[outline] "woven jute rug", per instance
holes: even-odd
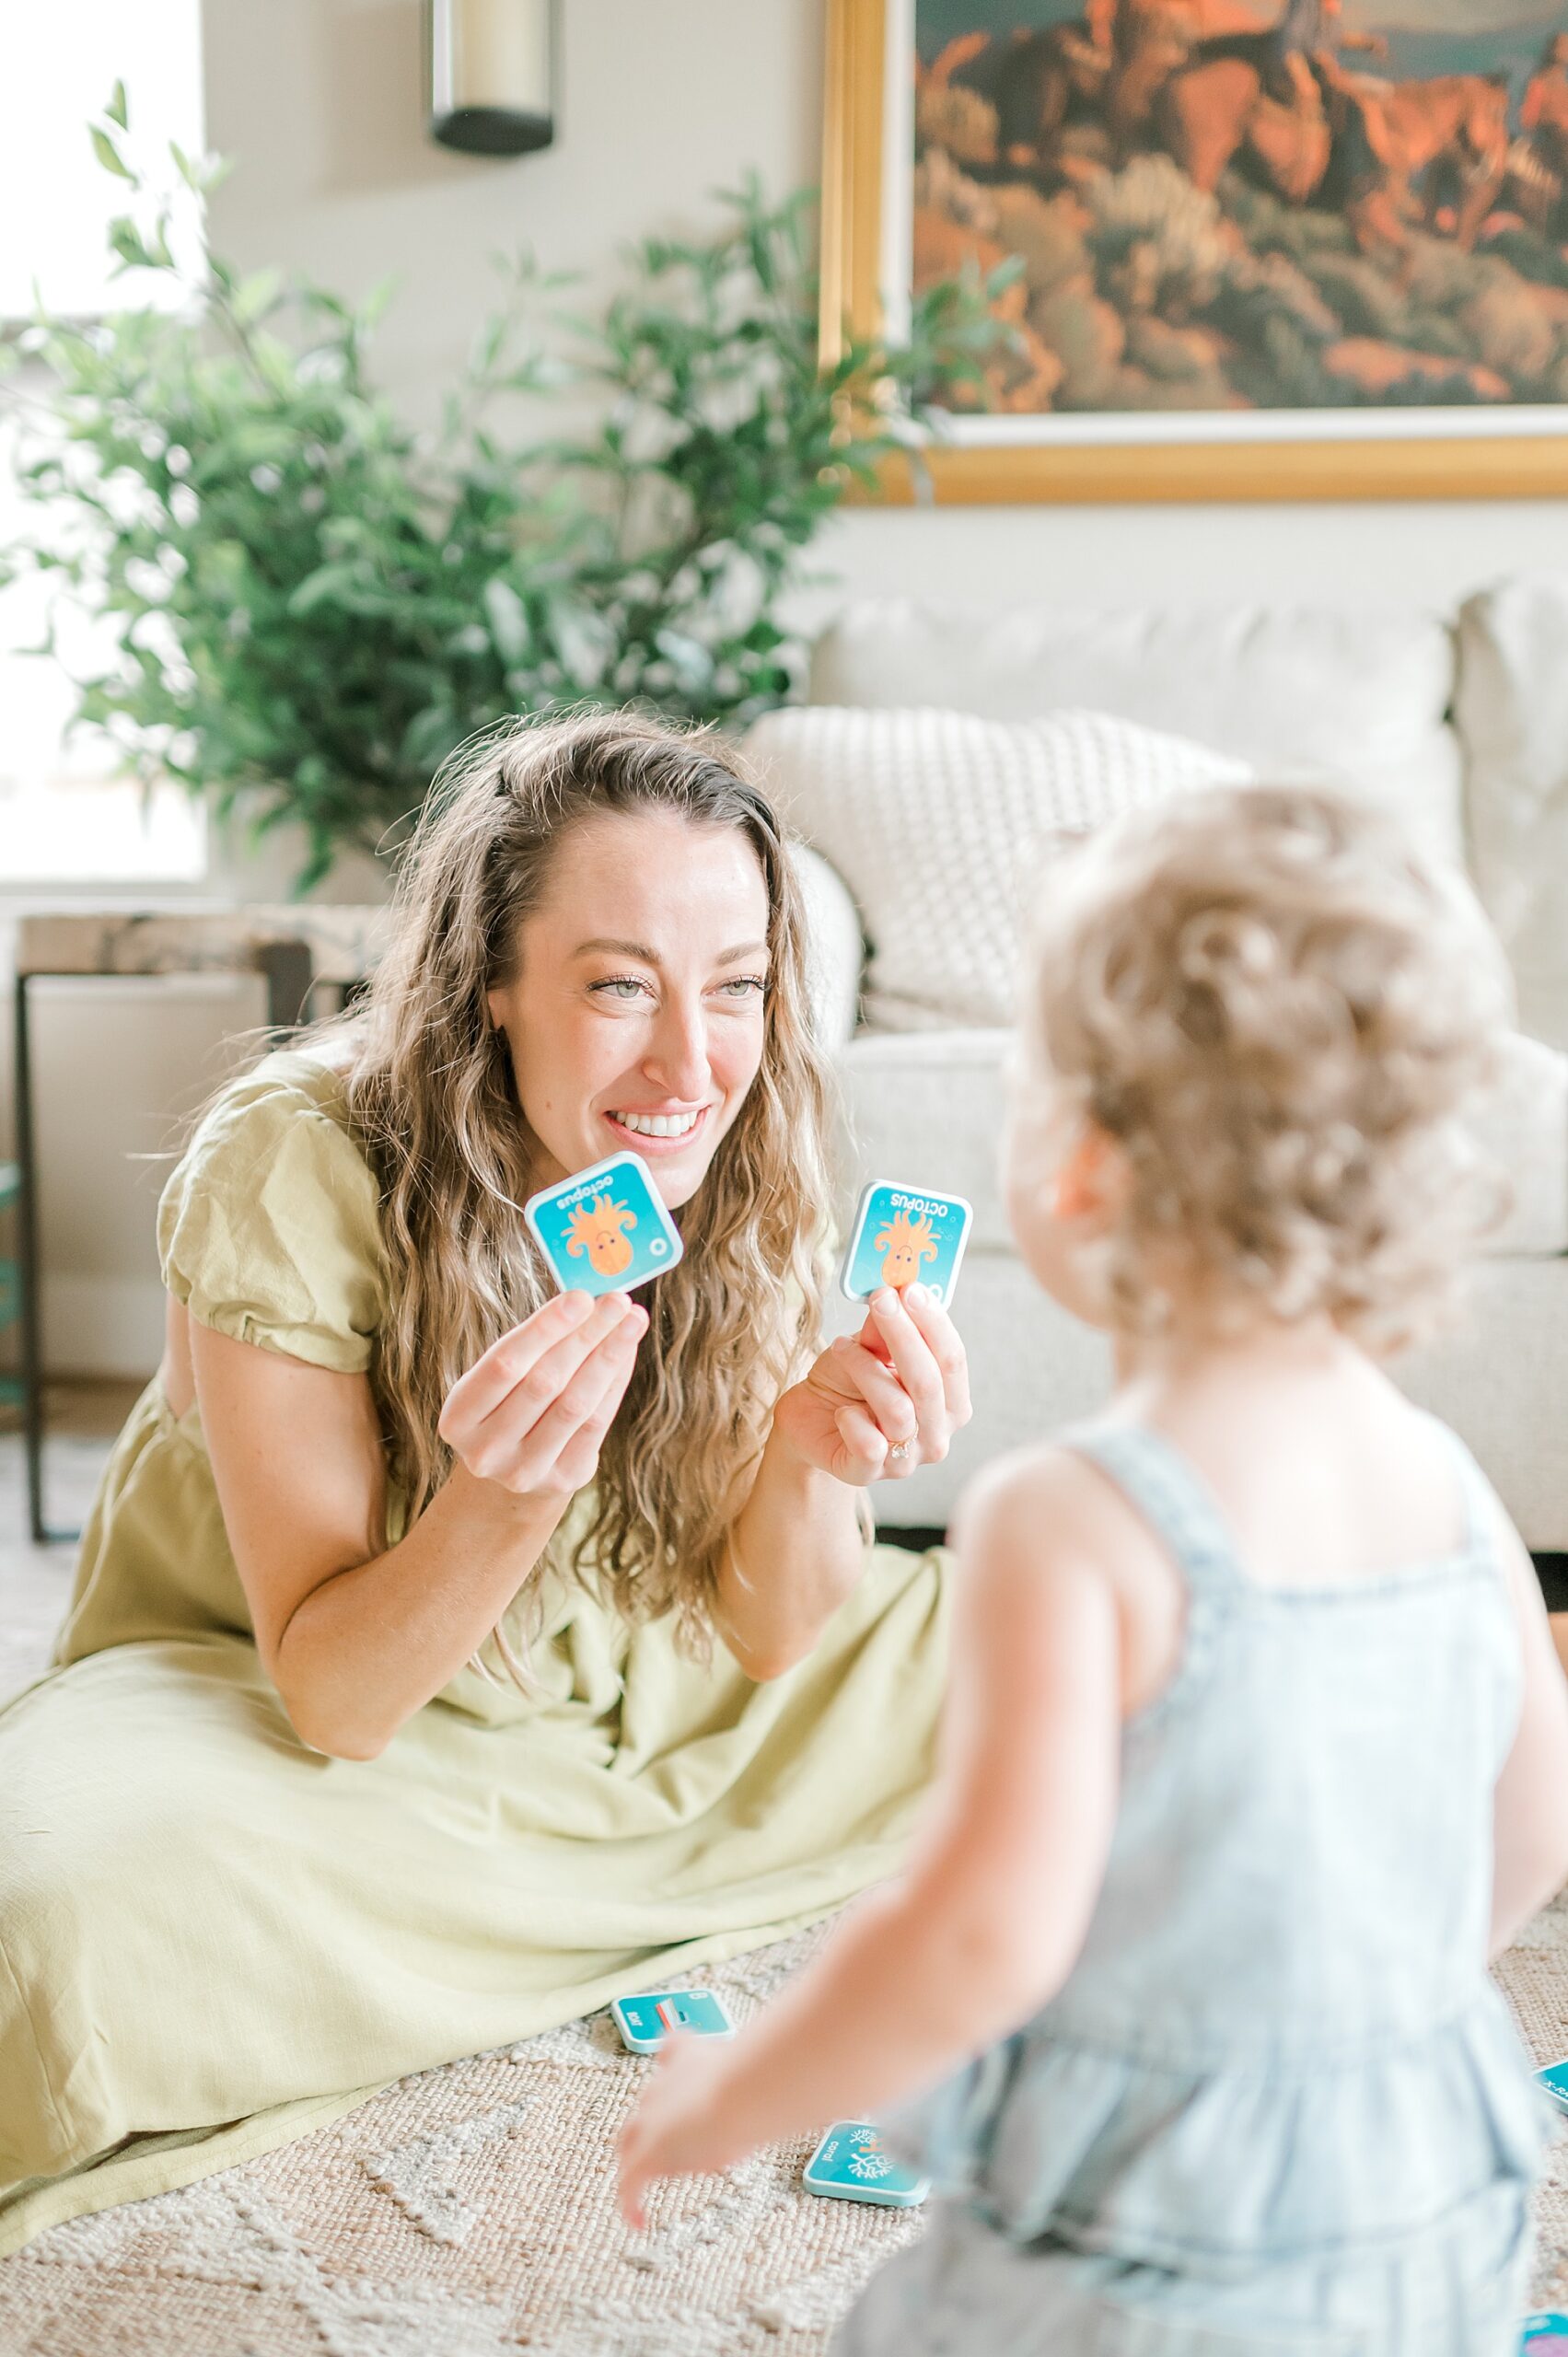
[[[53,2228],[0,2268],[0,2351],[6,2357],[503,2357],[522,2349],[552,2357],[804,2357],[819,2350],[868,2272],[919,2227],[912,2215],[807,2195],[798,2183],[808,2143],[767,2152],[725,2175],[657,2189],[646,2233],[631,2234],[616,2211],[613,2152],[617,2134],[651,2066],[626,2054],[606,2014],[509,2048],[407,2079],[308,2139],[184,2189]],[[722,1991],[738,2020],[754,2012],[812,1952],[819,1931],[689,1978]]]
[[[1568,1894],[1567,1890],[1522,1933],[1495,1970],[1533,2061],[1539,2066],[1568,2057]],[[1531,2300],[1532,2309],[1568,2309],[1568,2142],[1561,2139],[1552,2145],[1536,2200],[1537,2253]]]
[[[726,2175],[658,2189],[646,2234],[630,2235],[615,2210],[612,2156],[616,2135],[649,2066],[626,2055],[603,2014],[513,2047],[408,2079],[310,2138],[188,2189],[55,2228],[0,2268],[0,2351],[6,2357],[816,2357],[870,2270],[920,2229],[918,2216],[809,2197],[798,2185],[805,2144],[768,2152]],[[1504,1960],[1500,1977],[1538,2061],[1568,2053],[1568,1901],[1543,1914]],[[803,1964],[821,1934],[814,1932],[691,1979],[721,1990],[743,2019]],[[1540,2194],[1537,2306],[1568,2305],[1568,2151],[1559,2146]]]

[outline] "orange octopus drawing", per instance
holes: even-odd
[[[899,1290],[917,1280],[923,1261],[936,1258],[940,1249],[928,1214],[923,1213],[916,1221],[907,1211],[900,1211],[879,1229],[873,1240],[873,1249],[885,1254],[881,1271],[882,1282]]]
[[[591,1208],[579,1204],[573,1211],[566,1230],[566,1249],[570,1258],[587,1256],[594,1271],[603,1276],[621,1275],[633,1260],[633,1246],[626,1232],[638,1225],[637,1214],[625,1204],[613,1202],[608,1192],[595,1197]]]

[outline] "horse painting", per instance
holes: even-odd
[[[1018,257],[1005,299],[1005,350],[987,365],[989,406],[1009,411],[1352,406],[1372,402],[1558,401],[1568,392],[1568,1],[1532,0],[916,0],[915,284],[971,261],[981,271]]]

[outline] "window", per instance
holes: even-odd
[[[84,317],[125,300],[125,284],[112,282],[106,232],[111,217],[127,210],[128,187],[97,163],[87,128],[101,113],[118,79],[128,90],[134,146],[150,163],[166,160],[171,139],[194,157],[203,146],[199,0],[53,0],[53,5],[9,6],[0,18],[0,215],[8,229],[0,245],[0,318],[23,320],[33,312],[35,285],[50,309]],[[175,299],[162,280],[151,279],[135,287],[136,299]],[[187,198],[174,220],[189,238],[198,233],[194,200]]]
[[[106,233],[111,217],[134,207],[134,192],[97,162],[88,132],[121,80],[129,95],[130,150],[158,185],[179,186],[168,156],[171,139],[194,157],[204,147],[198,0],[54,0],[0,12],[0,215],[10,226],[0,245],[0,322],[25,323],[40,296],[49,310],[86,318],[127,302],[179,300],[178,284],[156,273],[115,279]],[[41,583],[25,580],[0,598],[0,886],[113,881],[189,883],[200,878],[206,864],[203,818],[179,788],[160,789],[145,809],[136,785],[114,776],[112,751],[85,733],[67,742],[64,732],[75,699],[62,667],[20,652],[41,637],[45,604]],[[20,502],[12,480],[8,428],[0,424],[0,541],[40,529],[41,512]],[[94,647],[87,621],[73,630],[67,618],[60,634],[64,665],[91,667]],[[173,209],[172,238],[195,241],[201,233],[195,199],[181,190]],[[12,382],[26,394],[25,370]]]

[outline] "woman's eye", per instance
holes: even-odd
[[[761,996],[765,991],[765,978],[759,976],[736,977],[719,985],[720,994],[730,995],[739,998],[750,995]]]
[[[610,997],[619,1003],[627,1003],[647,990],[647,986],[639,977],[614,977],[591,985],[595,993]]]

